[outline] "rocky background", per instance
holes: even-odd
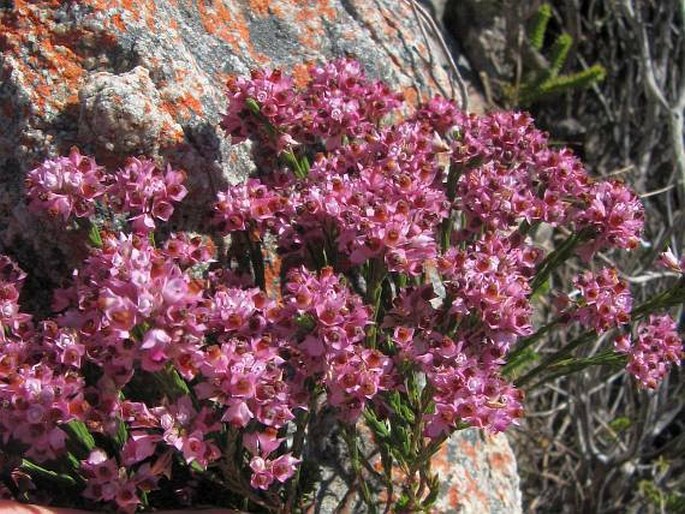
[[[203,231],[208,206],[218,189],[242,179],[253,169],[247,145],[232,147],[217,127],[220,114],[225,107],[224,84],[231,74],[244,75],[257,66],[279,67],[301,78],[307,62],[319,62],[347,54],[361,60],[368,73],[403,91],[410,104],[436,93],[455,96],[456,90],[440,47],[422,17],[419,5],[406,0],[291,0],[135,1],[126,0],[30,1],[0,2],[0,252],[14,257],[32,276],[33,308],[40,310],[48,300],[48,291],[67,277],[74,263],[65,260],[66,249],[73,250],[73,233],[57,230],[27,213],[23,197],[24,174],[48,157],[64,154],[75,145],[105,165],[116,166],[128,155],[145,155],[170,162],[188,171],[191,194],[173,220],[179,229]],[[505,436],[491,437],[469,431],[456,435],[435,462],[445,478],[438,512],[481,513],[514,513],[522,511],[516,463]],[[331,512],[344,493],[345,473],[331,462],[321,489],[322,512]],[[470,87],[471,105],[478,105],[478,98]],[[359,512],[352,501],[349,512]]]

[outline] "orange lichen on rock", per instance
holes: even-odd
[[[418,106],[420,100],[419,97],[416,86],[410,86],[402,89],[402,93],[405,101],[408,106]]]
[[[194,113],[197,115],[202,115],[203,111],[203,107],[201,101],[191,93],[188,93],[176,100],[174,107],[176,112],[183,118],[189,118]]]
[[[320,44],[318,40],[325,32],[325,28],[323,24],[324,20],[330,23],[334,23],[337,17],[336,10],[332,8],[327,0],[308,5],[302,5],[296,1],[291,12],[294,12],[294,20],[300,28],[300,33],[299,42],[306,48],[317,48]]]
[[[270,0],[249,0],[248,3],[251,12],[260,16],[264,16],[273,15],[278,17],[282,17],[283,13],[279,7],[274,5]]]
[[[336,9],[333,8],[328,0],[323,0],[312,2],[310,2],[306,5],[302,2],[295,0],[293,2],[293,10],[296,14],[295,19],[300,22],[305,22],[313,17],[318,17],[331,20],[336,17]]]
[[[157,7],[154,0],[120,0],[116,1],[108,0],[88,0],[82,3],[90,5],[96,11],[103,12],[115,8],[123,9],[131,21],[136,22],[144,22],[147,28],[152,31],[156,30],[156,17]],[[114,27],[121,31],[127,30],[123,15],[119,13],[115,13],[104,19],[109,29]]]
[[[455,487],[448,489],[447,496],[447,500],[450,507],[457,509],[462,502],[461,495],[460,491]]]
[[[6,65],[13,69],[29,91],[34,92],[30,100],[35,110],[59,111],[63,108],[67,100],[79,86],[85,72],[82,65],[82,57],[70,47],[65,46],[55,31],[56,22],[52,15],[59,2],[30,2],[17,1],[12,11],[3,13],[0,17],[0,50],[7,56]]]
[[[291,75],[293,79],[295,86],[299,88],[304,88],[310,80],[310,75],[309,70],[310,64],[306,63],[301,63],[294,65],[291,71]]]
[[[510,455],[503,454],[502,452],[493,452],[488,455],[488,461],[490,465],[494,469],[502,469],[508,467],[512,465],[512,460]]]
[[[120,31],[124,31],[126,28],[123,18],[121,14],[115,14],[109,18],[109,21]]]
[[[182,130],[178,124],[172,123],[165,121],[160,132],[161,137],[164,141],[166,146],[170,146],[174,144],[179,145],[184,142],[184,134]]]
[[[247,21],[243,15],[229,9],[226,6],[223,2],[218,1],[209,6],[204,2],[197,2],[195,5],[202,24],[207,33],[216,36],[227,43],[236,50],[239,55],[244,49],[259,63],[264,63],[269,60],[267,57],[255,51],[250,38],[250,34]]]

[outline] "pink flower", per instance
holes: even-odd
[[[238,427],[245,427],[250,420],[254,417],[254,415],[245,402],[237,400],[231,403],[221,419],[223,421],[227,421],[231,424]]]
[[[164,172],[157,167],[153,161],[145,159],[130,158],[125,165],[114,174],[114,182],[107,190],[111,207],[118,212],[127,213],[131,215],[130,221],[135,232],[145,234],[155,229],[156,225],[155,220],[168,221],[174,211],[173,202],[179,202],[187,195],[187,189],[182,185],[185,179],[185,172],[175,170],[168,166]]]
[[[162,329],[151,329],[146,332],[140,347],[141,350],[146,350],[143,356],[142,367],[147,371],[157,371],[161,369],[168,358],[167,349],[172,340],[168,333]]]
[[[627,340],[623,339],[616,347],[617,351],[628,354],[628,362],[626,368],[638,381],[643,388],[656,389],[668,372],[672,365],[679,365],[684,355],[682,341],[678,333],[675,321],[668,314],[662,315],[650,315],[647,321],[641,322],[637,328],[637,340],[630,347]]]
[[[679,262],[677,257],[670,248],[666,251],[661,253],[659,257],[659,263],[664,267],[673,271],[681,274],[685,273],[685,255]]]
[[[54,217],[61,217],[65,222],[72,214],[78,217],[86,217],[93,214],[95,201],[104,194],[106,187],[106,180],[102,169],[92,158],[81,155],[78,149],[74,147],[70,152],[69,156],[46,161],[39,167],[32,170],[27,174],[26,187],[30,201],[29,205],[32,210],[44,210]]]
[[[280,456],[271,462],[271,472],[276,480],[283,483],[293,476],[296,470],[296,466],[302,461],[294,457],[289,453]]]
[[[131,433],[122,450],[121,454],[122,458],[121,463],[125,466],[130,466],[146,459],[155,453],[157,447],[157,443],[162,440],[158,434],[152,434],[142,431],[136,431]]]
[[[186,461],[188,463],[195,461],[202,465],[206,465],[205,457],[206,451],[206,447],[201,432],[194,432],[184,438],[181,450]]]
[[[263,457],[266,457],[278,448],[285,439],[277,437],[278,431],[272,427],[267,427],[262,431],[246,433],[243,437],[243,445],[254,455],[259,455]]]
[[[588,271],[574,279],[574,284],[581,294],[576,307],[572,313],[573,317],[577,319],[585,326],[601,333],[612,327],[629,323],[632,303],[632,297],[626,283],[619,279],[617,270],[613,268],[605,268],[596,273]]]
[[[644,208],[635,193],[618,181],[604,181],[593,184],[584,196],[584,205],[575,212],[574,220],[579,230],[587,227],[593,231],[593,240],[579,249],[579,253],[587,261],[595,251],[607,247],[615,247],[627,249],[633,249],[638,246],[644,222]]]
[[[250,467],[253,472],[250,483],[252,487],[264,490],[268,489],[274,481],[274,477],[271,471],[267,468],[267,464],[265,460],[258,456],[253,456],[250,462]]]

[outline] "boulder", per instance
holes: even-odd
[[[218,190],[247,176],[254,168],[247,144],[232,147],[217,125],[226,104],[224,86],[229,75],[244,74],[257,67],[283,68],[301,81],[307,63],[349,54],[361,61],[368,73],[403,91],[410,103],[437,93],[448,95],[453,89],[436,41],[425,40],[409,0],[200,0],[196,1],[128,0],[18,0],[0,3],[0,16],[0,252],[9,254],[34,276],[33,291],[46,291],[66,278],[74,264],[64,257],[72,253],[74,233],[60,230],[30,214],[24,205],[24,174],[46,158],[64,154],[74,145],[107,166],[119,166],[127,155],[146,155],[187,170],[191,194],[174,219],[177,227],[201,231],[206,224],[207,208]],[[520,512],[520,496],[513,455],[504,437],[484,438],[469,431],[454,436],[437,462],[445,471],[444,493],[438,512]],[[33,307],[47,305],[47,295],[43,294]]]

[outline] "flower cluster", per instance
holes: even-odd
[[[283,75],[280,70],[256,70],[251,73],[250,79],[231,77],[227,83],[229,102],[228,110],[220,125],[232,137],[232,142],[237,143],[253,138],[260,145],[269,145],[269,150],[277,154],[290,144],[292,128],[300,119],[299,101],[293,87],[293,82],[291,78]]]
[[[21,340],[22,336],[32,329],[30,322],[31,316],[20,311],[19,298],[23,284],[26,278],[26,274],[10,259],[6,256],[0,254],[0,342],[8,342],[16,337]],[[0,354],[0,362],[6,357]]]
[[[32,170],[28,174],[25,182],[31,209],[38,211],[45,211],[54,217],[61,217],[64,221],[73,215],[80,218],[87,217],[94,213],[95,201],[105,193],[106,187],[104,180],[105,176],[104,169],[95,162],[92,158],[81,155],[77,148],[73,148],[68,156],[46,161],[40,166]]]
[[[648,320],[637,326],[637,340],[631,344],[629,337],[625,336],[620,337],[615,344],[616,349],[620,352],[628,354],[628,360],[627,369],[644,388],[656,389],[658,385],[666,375],[672,365],[679,365],[685,354],[682,341],[678,333],[675,321],[668,315],[650,315]]]
[[[187,191],[183,184],[185,180],[185,174],[168,166],[165,171],[160,170],[152,161],[144,159],[130,158],[124,167],[115,174],[113,183],[108,189],[111,206],[117,206],[119,211],[131,213],[132,228],[139,233],[148,233],[155,229],[155,219],[167,222],[173,213],[173,203],[181,201],[186,195]]]
[[[590,255],[600,249],[615,247],[627,249],[633,249],[638,246],[644,222],[644,209],[636,194],[619,181],[605,181],[593,184],[584,195],[584,205],[577,210],[576,223],[579,228],[589,227],[593,232],[594,240],[588,243],[582,254],[587,261]]]
[[[390,312],[385,326],[394,326],[391,340],[400,352],[396,359],[400,368],[410,364],[424,373],[435,405],[434,411],[426,415],[424,434],[431,438],[451,434],[461,423],[480,428],[488,428],[492,431],[502,431],[522,415],[522,394],[501,377],[500,369],[503,362],[500,348],[481,333],[464,333],[464,339],[456,340],[437,331],[409,325],[416,314],[426,323],[428,313],[434,314],[430,302],[425,299],[429,295],[430,288],[410,292],[403,300],[404,304]],[[396,325],[394,320],[402,320],[406,325]],[[408,310],[410,306],[417,311]]]
[[[357,61],[349,59],[340,59],[327,64],[310,68],[311,80],[303,91],[294,88],[292,79],[278,70],[254,70],[250,79],[232,78],[228,81],[229,107],[221,123],[222,128],[232,137],[232,142],[236,143],[249,139],[255,140],[257,148],[257,160],[267,168],[275,168],[279,154],[295,146],[320,144],[330,150],[340,146],[345,139],[364,136],[377,126],[381,119],[401,104],[401,95],[390,90],[386,84],[368,79]]]
[[[659,263],[664,267],[668,269],[677,273],[685,274],[685,255],[679,260],[670,248],[666,251],[659,255]]]
[[[85,497],[98,501],[114,501],[120,510],[124,512],[134,512],[140,501],[136,491],[136,480],[131,480],[125,467],[120,467],[115,459],[109,458],[104,450],[94,449],[82,464],[82,470],[88,482],[83,492]]]
[[[384,82],[367,80],[359,62],[349,59],[341,59],[310,70],[311,80],[306,89],[302,94],[302,110],[306,113],[303,117],[304,137],[307,142],[323,141],[327,149],[332,149],[341,145],[344,138],[353,138],[363,136],[379,123],[382,118],[400,105],[403,96],[393,92]]]
[[[292,361],[300,377],[296,380],[303,382],[312,376],[321,375],[328,392],[328,402],[338,409],[343,420],[354,421],[359,417],[367,402],[392,384],[392,364],[389,358],[377,350],[363,347],[367,326],[371,323],[369,310],[358,296],[351,294],[342,284],[330,267],[322,269],[319,278],[303,269],[295,269],[290,272],[286,286],[285,311],[307,330],[298,346],[299,351]]]
[[[26,185],[30,208],[35,211],[47,211],[52,217],[60,217],[66,222],[72,215],[78,218],[86,218],[95,214],[98,201],[114,213],[130,215],[132,229],[140,233],[148,233],[155,229],[155,219],[167,222],[175,210],[172,204],[182,200],[188,194],[184,185],[185,173],[168,167],[162,172],[153,161],[141,158],[130,158],[124,166],[113,173],[109,173],[90,157],[82,156],[77,148],[72,148],[69,157],[61,157],[47,161],[27,174]]]
[[[230,79],[228,108],[221,124],[234,143],[251,140],[260,175],[219,192],[205,235],[159,230],[187,194],[183,172],[135,157],[109,172],[75,150],[68,156],[47,161],[27,175],[29,207],[90,230],[91,251],[65,287],[54,292],[53,313],[36,322],[18,306],[24,274],[10,259],[0,256],[0,446],[15,445],[23,458],[78,476],[73,485],[93,508],[105,501],[128,513],[175,492],[220,480],[234,497],[273,512],[292,511],[303,485],[298,469],[308,469],[317,419],[337,420],[354,459],[359,453],[355,428],[363,418],[372,430],[390,481],[393,465],[412,470],[451,432],[469,426],[501,432],[523,415],[523,393],[510,381],[509,359],[556,325],[537,328],[533,297],[554,269],[576,255],[589,261],[597,250],[635,247],[642,227],[642,208],[633,192],[618,182],[593,181],[570,150],[552,149],[526,113],[465,114],[452,101],[436,96],[404,119],[391,118],[402,98],[381,82],[369,79],[356,61],[341,59],[309,69],[309,82],[300,87],[280,70],[255,71],[250,78]],[[574,322],[597,333],[624,327],[631,321],[631,293],[614,268],[579,274],[558,323],[570,328]],[[624,335],[615,348],[628,356],[628,370],[651,389],[683,355],[673,321],[658,315],[639,327],[635,345]],[[529,235],[542,223],[573,232],[561,249],[545,255]],[[669,269],[682,271],[683,264],[667,253],[661,260]],[[428,512],[431,495],[428,491],[413,507]],[[356,480],[363,484],[364,467],[354,461]],[[277,263],[276,279],[267,276],[268,263]],[[433,478],[421,475],[421,484],[438,484]],[[416,484],[402,487],[414,491],[431,489]]]
[[[18,364],[5,378],[0,389],[0,403],[5,406],[0,414],[0,424],[3,434],[3,441],[5,445],[10,439],[26,447],[25,456],[40,463],[55,458],[65,451],[66,434],[59,426],[76,418],[72,411],[72,407],[77,405],[82,394],[83,380],[74,370],[60,370],[59,366],[48,361],[31,364],[30,361]]]
[[[146,371],[159,371],[169,362],[173,362],[187,376],[192,376],[192,371],[180,364],[202,343],[201,337],[205,327],[205,317],[201,301],[203,294],[202,286],[162,251],[154,248],[148,238],[135,235],[107,235],[103,239],[102,248],[95,250],[87,260],[75,283],[69,290],[61,291],[55,306],[61,309],[69,306],[62,316],[62,323],[79,331],[90,357],[121,387],[133,377],[135,363]]]
[[[190,396],[182,396],[173,405],[156,407],[151,411],[158,420],[163,432],[161,438],[166,444],[178,450],[182,455],[186,463],[196,463],[203,468],[207,467],[209,463],[222,457],[220,451],[216,444],[210,440],[205,440],[207,434],[218,432],[221,428],[208,407],[204,407],[198,412],[193,406]],[[135,444],[137,450],[128,452],[134,454],[133,462],[140,462],[140,448],[146,448],[143,452],[143,457],[147,457],[159,438],[158,436],[147,434],[143,432],[138,437],[132,436],[128,444]]]
[[[284,220],[293,215],[290,204],[287,199],[278,193],[268,189],[260,180],[251,178],[244,183],[230,187],[227,191],[218,193],[218,201],[215,206],[215,221],[219,229],[227,233],[237,231],[256,230],[262,233],[281,226],[285,224]]]
[[[632,297],[626,283],[619,278],[616,268],[603,268],[599,273],[588,271],[574,279],[574,285],[579,293],[579,299],[572,315],[576,319],[585,327],[592,329],[601,334],[613,327],[629,323],[632,304]]]
[[[522,243],[513,238],[507,239],[489,236],[475,242],[464,250],[450,249],[438,260],[438,269],[445,278],[445,286],[452,300],[451,313],[458,316],[472,315],[478,318],[486,335],[500,346],[502,356],[508,351],[511,344],[519,337],[529,335],[532,330],[530,319],[532,310],[527,298],[531,292],[529,281],[542,255],[541,251],[536,247]]]
[[[590,180],[580,161],[567,150],[552,150],[547,145],[547,137],[533,125],[533,119],[525,113],[507,112],[498,112],[483,116],[462,116],[449,115],[457,122],[452,130],[451,159],[454,166],[464,171],[458,180],[459,207],[469,218],[465,229],[474,230],[483,225],[492,229],[504,230],[515,227],[524,220],[529,223],[546,222],[554,225],[572,222],[578,194],[587,190]]]

